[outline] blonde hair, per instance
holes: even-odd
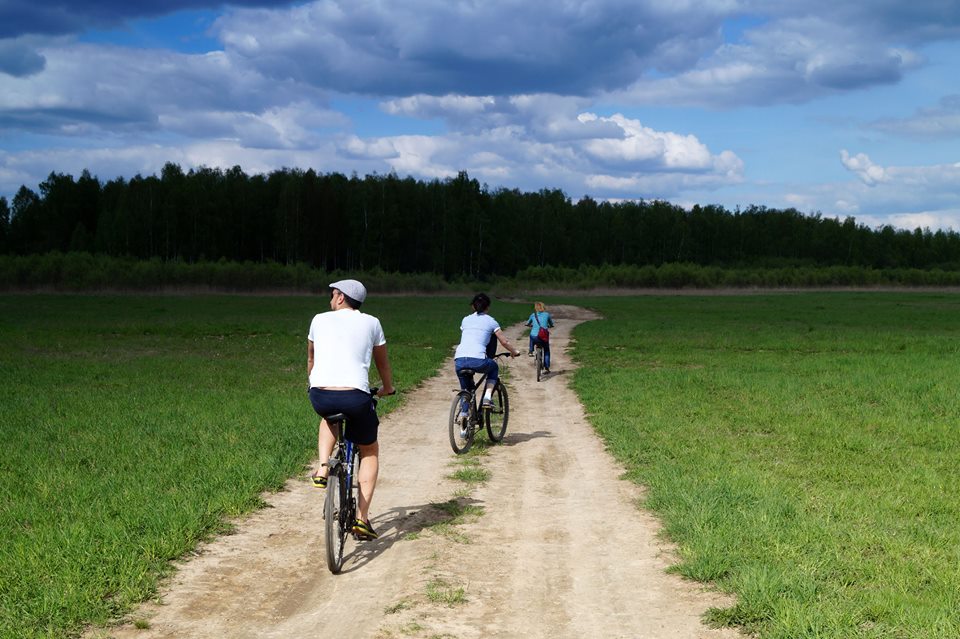
[[[536,312],[543,312],[547,309],[546,308],[543,302],[539,301],[535,302],[534,307]]]

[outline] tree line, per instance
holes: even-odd
[[[403,273],[434,273],[446,279],[512,276],[532,267],[576,268],[585,265],[659,265],[677,263],[724,267],[845,266],[953,270],[960,268],[960,235],[952,230],[870,228],[851,217],[841,220],[797,211],[756,206],[730,211],[719,205],[694,206],[691,210],[661,200],[610,202],[585,197],[574,202],[559,189],[531,192],[502,188],[492,190],[462,172],[455,177],[425,181],[393,174],[359,176],[289,168],[250,176],[238,166],[226,170],[202,167],[184,172],[180,166],[168,162],[159,174],[102,182],[85,170],[79,177],[52,172],[36,192],[23,185],[10,202],[0,196],[0,254],[19,255],[77,251],[112,256],[192,263],[221,260],[260,263],[303,264],[326,271],[372,270]]]

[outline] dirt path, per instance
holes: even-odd
[[[505,442],[477,458],[490,475],[485,483],[469,486],[450,477],[463,461],[451,452],[445,427],[456,381],[450,364],[407,399],[406,405],[383,420],[381,476],[371,513],[382,538],[358,546],[350,540],[344,574],[333,576],[326,570],[321,519],[322,492],[300,477],[268,499],[270,506],[239,522],[236,533],[207,544],[181,566],[163,590],[160,603],[143,606],[132,618],[150,627],[139,630],[131,624],[90,635],[120,639],[177,638],[397,637],[448,638],[527,637],[734,638],[737,632],[704,628],[699,617],[709,606],[730,604],[719,596],[664,572],[670,561],[670,549],[657,539],[658,522],[635,505],[640,493],[635,485],[618,479],[622,471],[604,450],[567,383],[572,365],[565,352],[572,326],[593,316],[576,307],[554,307],[558,327],[552,332],[553,372],[538,384],[527,356],[508,363],[511,413]],[[445,504],[474,512],[451,522],[449,512],[434,505]],[[525,345],[520,326],[507,330],[514,343]]]

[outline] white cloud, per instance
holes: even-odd
[[[872,226],[890,224],[903,228],[923,227],[960,229],[960,192],[955,188],[960,181],[960,163],[920,166],[880,166],[864,154],[841,153],[841,162],[857,178],[850,181],[799,186],[794,185],[782,195],[768,194],[761,200],[771,207],[792,206],[804,212],[821,212],[825,215],[845,217],[852,214],[859,222]]]
[[[692,135],[680,135],[670,132],[659,132],[643,126],[639,121],[626,118],[618,113],[608,118],[595,118],[595,120],[615,123],[622,131],[620,139],[608,138],[590,140],[584,144],[585,150],[600,161],[617,164],[638,165],[651,164],[660,168],[689,171],[701,171],[711,167],[712,159],[709,150]]]
[[[852,172],[865,184],[872,186],[889,180],[886,170],[882,167],[874,164],[866,154],[860,153],[855,156],[851,156],[845,148],[841,152],[841,160],[846,169]]]
[[[42,51],[48,63],[42,72],[22,78],[0,78],[0,130],[20,130],[69,136],[99,133],[103,136],[114,137],[123,132],[150,132],[169,126],[172,132],[201,137],[212,127],[216,135],[242,136],[255,119],[263,126],[272,127],[279,139],[293,145],[293,127],[309,128],[318,118],[334,118],[319,105],[323,98],[314,89],[275,82],[234,64],[222,51],[195,56],[171,52],[135,50],[58,41]],[[298,118],[303,122],[298,125],[290,121]],[[262,136],[262,130],[253,132],[255,136]]]
[[[50,96],[50,116],[61,131],[74,125],[77,148],[34,155],[10,154],[0,164],[1,169],[34,166],[35,180],[22,180],[28,184],[39,182],[51,168],[76,174],[85,167],[106,178],[140,171],[155,172],[168,160],[190,167],[200,165],[228,167],[239,164],[249,172],[292,166],[347,173],[394,171],[419,178],[445,177],[463,170],[494,185],[527,189],[562,188],[577,198],[588,190],[596,197],[608,195],[667,199],[690,187],[713,189],[743,180],[743,162],[729,150],[714,154],[692,134],[655,130],[618,113],[608,117],[580,110],[584,99],[538,94],[504,97],[482,96],[412,96],[383,103],[385,113],[448,119],[449,132],[439,135],[361,135],[351,132],[348,118],[305,100],[265,107],[257,103],[260,96],[245,97],[261,86],[255,74],[248,78],[249,88],[233,89],[242,99],[231,109],[199,100],[176,109],[168,94],[186,90],[163,70],[159,78],[150,78],[139,58],[120,63],[98,48],[97,53],[123,71],[122,78],[143,70],[144,76],[136,82],[163,84],[147,92],[150,109],[139,113],[115,106],[114,120],[99,116],[105,123],[54,119],[66,103],[97,105],[86,86],[87,74]],[[212,85],[226,85],[231,72],[241,73],[226,55],[190,60],[190,65],[210,73]],[[39,85],[27,80],[20,98],[40,111],[45,97]],[[61,55],[54,55],[56,62],[47,73],[69,73]],[[161,69],[184,58],[177,53],[158,65]],[[188,84],[202,76],[202,72],[186,73]],[[181,145],[171,147],[170,134],[182,137]],[[113,122],[128,120],[127,132]],[[107,85],[118,89],[122,80],[111,80]],[[121,154],[111,150],[128,144]]]
[[[391,139],[385,139],[365,140],[351,134],[339,147],[341,152],[348,157],[367,160],[389,160],[398,157],[399,153]]]
[[[762,105],[805,102],[828,94],[899,82],[904,73],[921,65],[923,60],[920,54],[881,38],[861,21],[839,22],[819,17],[803,16],[772,20],[747,31],[740,43],[722,45],[698,60],[694,66],[667,77],[641,77],[629,87],[611,93],[611,99],[623,99],[635,104],[678,104],[704,106],[713,108],[755,104]]]
[[[947,164],[923,166],[891,166],[885,167],[875,164],[867,155],[860,153],[853,157],[845,150],[841,150],[841,159],[845,167],[856,175],[866,185],[870,187],[885,186],[887,195],[899,191],[916,193],[920,189],[928,189],[933,193],[949,190],[954,192],[955,197],[960,198],[960,192],[956,192],[956,184],[960,183],[960,162]]]
[[[391,114],[426,118],[439,117],[475,117],[491,111],[496,107],[497,101],[493,96],[479,96],[451,95],[433,96],[420,94],[403,98],[388,101],[382,104],[384,111]]]
[[[926,211],[882,214],[878,215],[857,215],[857,221],[872,228],[876,228],[889,225],[898,228],[912,230],[919,228],[935,230],[939,229],[960,231],[960,208]]]

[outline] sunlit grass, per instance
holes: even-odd
[[[484,483],[489,480],[491,475],[490,471],[482,466],[481,457],[477,455],[471,456],[464,456],[455,460],[454,464],[455,468],[449,477],[468,485],[472,485]]]
[[[426,593],[429,601],[453,607],[467,602],[465,588],[459,585],[451,584],[443,578],[435,577],[427,585]]]
[[[679,544],[679,574],[715,583],[739,597],[734,607],[709,613],[715,623],[737,625],[765,639],[876,637],[959,637],[960,633],[960,404],[956,387],[960,374],[960,296],[943,294],[814,293],[771,296],[721,297],[652,297],[590,300],[606,319],[578,327],[576,353],[580,365],[573,382],[596,427],[628,469],[631,478],[649,487],[646,505],[661,515],[667,535]]]

